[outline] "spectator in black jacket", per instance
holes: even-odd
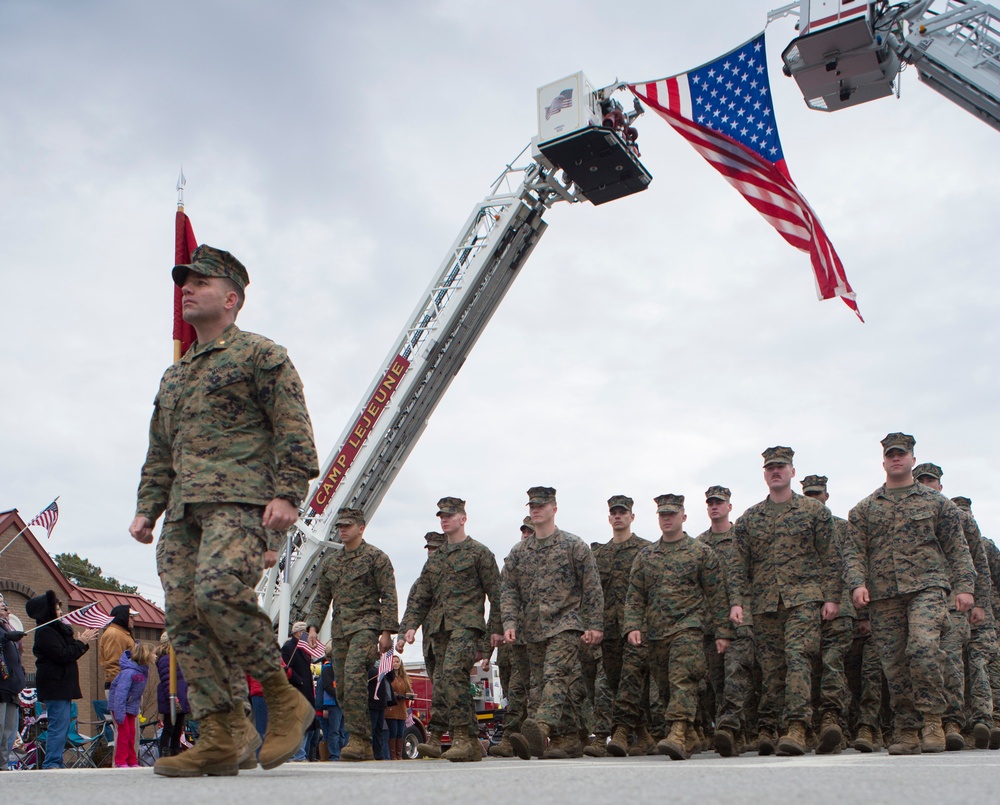
[[[24,636],[24,632],[16,630],[8,620],[10,613],[9,608],[2,595],[0,595],[0,770],[7,770],[7,749],[18,727],[18,695],[24,687],[25,675],[21,659],[21,640]]]
[[[54,591],[50,590],[43,595],[30,599],[26,605],[26,613],[39,624],[47,624],[37,629],[34,639],[33,652],[36,659],[36,684],[39,700],[45,703],[48,721],[43,769],[64,768],[63,754],[70,724],[72,700],[81,698],[77,660],[90,649],[88,643],[98,636],[99,629],[86,629],[77,638],[72,627],[59,620],[47,623],[63,616],[62,609]]]
[[[289,681],[291,685],[301,692],[315,710],[314,683],[311,668],[311,656],[298,644],[307,629],[307,624],[300,621],[293,624],[290,637],[281,648],[282,659],[289,671]],[[293,762],[307,760],[306,748],[312,739],[312,729],[308,729],[304,737],[303,744],[295,755],[289,760]]]

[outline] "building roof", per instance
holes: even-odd
[[[94,602],[100,602],[101,608],[109,614],[112,608],[119,605],[126,605],[138,613],[134,619],[137,626],[152,628],[162,630],[165,626],[165,612],[141,595],[81,587],[71,581],[61,572],[53,559],[34,536],[31,530],[27,530],[19,537],[37,556],[40,562],[45,566],[53,580],[54,586],[58,587],[67,602],[67,610],[81,607]],[[16,509],[0,513],[0,534],[13,525],[19,533],[26,527]]]

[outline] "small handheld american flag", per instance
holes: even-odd
[[[55,525],[58,519],[59,513],[57,502],[54,500],[49,506],[44,509],[26,525],[29,527],[36,525],[41,525],[46,529],[48,538],[50,538]]]
[[[303,639],[299,639],[298,648],[307,654],[315,660],[323,658],[325,655],[325,647],[321,644],[317,643],[317,646],[311,646],[307,640]]]
[[[114,619],[113,616],[104,613],[97,602],[95,602],[68,613],[61,618],[65,622],[86,628],[104,628]]]
[[[378,691],[384,677],[392,670],[394,653],[392,649],[388,649],[381,657],[378,665],[377,678],[375,688],[375,699],[378,700]]]

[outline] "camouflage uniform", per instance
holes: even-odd
[[[954,586],[955,591],[973,593],[975,573],[962,530],[957,508],[940,493],[916,483],[902,489],[888,489],[884,485],[859,503],[850,511],[848,537],[844,544],[845,580],[851,591],[864,585],[869,591],[873,634],[887,680],[897,730],[918,730],[924,715],[942,715],[946,705],[942,669],[941,633],[947,618],[946,593]]]
[[[371,722],[368,705],[368,669],[379,659],[378,640],[381,632],[397,633],[398,627],[398,608],[394,570],[388,556],[381,550],[362,540],[355,550],[343,549],[331,554],[324,563],[312,608],[306,620],[310,627],[321,628],[329,607],[331,620],[331,642],[335,676],[338,681],[338,700],[343,710],[346,731],[366,745],[371,741]]]
[[[820,662],[815,675],[817,690],[814,700],[818,702],[818,713],[821,717],[826,712],[833,712],[842,728],[846,728],[849,705],[845,661],[854,641],[854,625],[856,614],[850,589],[841,582],[840,609],[839,617],[821,622]],[[842,545],[847,533],[847,520],[834,516],[837,558],[841,566]],[[838,581],[842,580],[842,573],[838,573]]]
[[[542,539],[532,535],[515,545],[505,560],[501,599],[504,631],[516,629],[518,642],[525,644],[530,670],[530,692],[539,691],[534,717],[549,727],[551,736],[576,735],[582,728],[581,709],[584,697],[579,652],[581,635],[585,630],[603,630],[603,597],[594,558],[589,548],[576,536],[557,528],[553,534]]]
[[[841,587],[832,514],[821,502],[792,492],[789,502],[776,505],[769,498],[749,508],[737,521],[735,528],[736,551],[731,566],[732,574],[730,595],[732,603],[752,612],[763,686],[758,715],[760,729],[777,733],[780,722],[810,724],[812,719],[811,686],[812,669],[819,657],[821,640],[821,614],[823,603],[839,601]],[[771,450],[785,450],[789,453],[786,463],[791,463],[791,448],[770,448],[765,454],[765,460]]]
[[[448,543],[431,554],[409,594],[405,613],[399,628],[400,633],[422,626],[425,639],[432,643],[437,665],[432,682],[433,691],[432,714],[441,711],[444,722],[453,732],[463,723],[472,737],[478,737],[478,725],[470,692],[469,676],[477,654],[491,656],[490,634],[500,634],[499,611],[500,575],[494,555],[487,547],[470,537],[456,543]],[[484,617],[484,599],[490,599],[492,613],[488,629]]]
[[[280,657],[269,619],[259,606],[254,588],[260,576],[264,551],[279,549],[284,536],[261,525],[265,505],[278,496],[298,505],[306,493],[309,479],[319,474],[316,453],[300,380],[284,348],[259,335],[243,332],[233,324],[211,343],[194,343],[182,359],[167,369],[161,381],[150,426],[149,447],[139,484],[137,514],[154,522],[165,511],[164,523],[156,551],[158,569],[165,593],[167,626],[189,685],[189,697],[194,718],[233,709],[232,682],[246,672],[259,679],[280,670]]]
[[[649,647],[650,664],[661,692],[669,691],[664,717],[667,722],[683,721],[693,725],[698,707],[698,685],[706,673],[703,639],[707,619],[718,638],[732,639],[733,634],[728,618],[728,605],[724,575],[715,551],[685,534],[682,539],[674,542],[658,541],[640,551],[633,566],[624,612],[623,634],[638,630]]]
[[[746,611],[742,626],[735,629],[735,637],[724,655],[719,655],[715,646],[715,635],[711,620],[707,620],[704,644],[709,681],[714,693],[715,709],[709,715],[715,722],[716,728],[726,728],[735,734],[752,735],[756,729],[756,708],[760,674],[756,653],[751,614]],[[735,553],[735,527],[731,526],[725,533],[714,533],[710,528],[697,537],[700,542],[712,548],[716,553],[726,581],[727,602],[730,598],[728,575]]]
[[[990,742],[990,748],[1000,748],[1000,646],[995,642],[987,664],[989,676],[993,709],[992,727],[993,731]],[[1000,551],[992,539],[984,538],[983,543],[991,573],[991,604],[993,620],[996,629],[1000,627],[1000,602]],[[967,498],[955,499],[960,508],[967,504],[971,508],[971,501]]]
[[[648,721],[648,647],[630,645],[623,630],[625,602],[631,570],[636,557],[642,549],[650,545],[649,541],[632,534],[626,542],[593,543],[593,554],[601,581],[604,600],[604,639],[601,646],[607,683],[614,700],[610,720],[612,725],[634,730]]]

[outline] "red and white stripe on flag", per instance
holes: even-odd
[[[62,620],[68,623],[86,628],[104,628],[113,620],[113,616],[105,613],[103,611],[97,603],[93,603],[79,609],[70,612],[63,616]]]
[[[53,502],[28,523],[28,527],[39,525],[45,528],[47,532],[47,537],[50,538],[53,529],[58,520],[59,512],[57,501]]]
[[[300,639],[297,647],[303,651],[315,660],[323,658],[325,654],[325,647],[321,644],[317,643],[316,646],[311,646],[308,641],[309,640]]]

